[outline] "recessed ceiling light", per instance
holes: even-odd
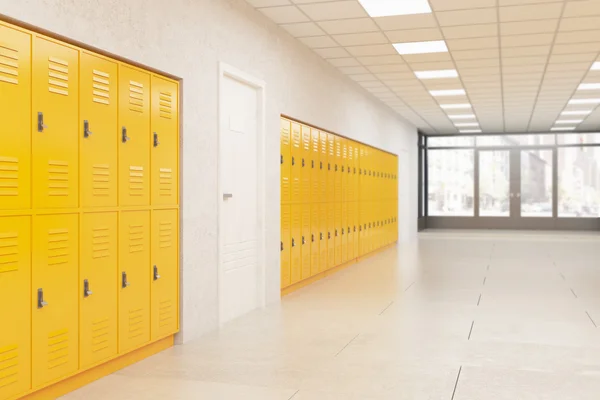
[[[434,79],[450,78],[454,78],[458,77],[458,72],[452,68],[448,70],[442,70],[420,71],[415,71],[415,75],[421,80]]]
[[[573,99],[569,100],[569,104],[600,104],[600,98],[588,98],[584,99]]]
[[[359,0],[359,1],[368,14],[372,17],[378,17],[400,15],[407,15],[431,13],[432,10],[427,0]]]
[[[581,119],[578,120],[558,120],[554,123],[559,124],[578,124],[584,121]]]
[[[451,119],[459,120],[460,119],[474,119],[476,115],[472,114],[460,114],[458,115],[449,115],[447,116]]]
[[[600,62],[594,62],[591,68],[591,70],[600,70]]]
[[[430,91],[430,94],[435,97],[459,96],[463,95],[467,94],[466,93],[464,89],[455,89],[451,90],[434,90]]]
[[[551,128],[551,131],[568,131],[575,130],[575,127],[555,127]]]
[[[476,122],[469,122],[467,123],[456,123],[455,126],[458,127],[476,127],[480,125]]]
[[[466,103],[464,104],[442,104],[441,107],[443,109],[448,109],[446,110],[453,109],[469,109],[472,107],[471,104]]]
[[[588,115],[592,113],[592,110],[575,110],[573,111],[564,111],[560,114],[565,115]]]
[[[584,83],[579,85],[578,90],[596,90],[600,89],[600,83]]]
[[[481,129],[473,129],[469,130],[459,130],[459,133],[480,133],[482,132]]]
[[[448,52],[448,49],[444,40],[440,41],[411,42],[405,43],[397,43],[393,45],[399,54],[404,55],[416,54],[437,53]]]

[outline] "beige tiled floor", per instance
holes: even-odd
[[[600,332],[592,321],[600,322],[600,235],[561,233],[473,232],[438,232],[421,233],[419,242],[390,249],[285,298],[282,305],[255,312],[198,341],[171,349],[92,384],[66,397],[72,400],[119,399],[352,400],[593,400],[600,398]]]

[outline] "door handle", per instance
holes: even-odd
[[[39,289],[38,290],[38,309],[40,309],[48,305],[49,304],[45,301],[44,300],[43,289],[41,288]]]
[[[161,277],[158,272],[158,268],[155,264],[154,266],[153,269],[153,277],[154,281],[155,281],[161,278]]]
[[[131,138],[127,136],[127,129],[126,127],[122,127],[122,141],[123,143],[127,143]]]
[[[43,132],[45,128],[46,130],[48,127],[48,126],[44,124],[44,119],[43,112],[38,112],[38,132]]]
[[[86,278],[84,281],[84,297],[88,297],[93,294],[89,287],[89,282]]]
[[[154,147],[158,147],[160,144],[158,136],[158,133],[154,132],[153,135],[153,143]]]
[[[84,138],[89,138],[90,135],[92,135],[92,133],[89,129],[89,122],[88,120],[84,120]]]
[[[233,197],[233,194],[229,193],[224,193],[223,196],[223,200],[225,200],[229,199]]]
[[[126,272],[122,272],[122,288],[126,288],[130,286],[130,282],[128,282],[127,278],[127,274]]]

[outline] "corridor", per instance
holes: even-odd
[[[599,234],[544,232],[429,231],[420,235],[418,242],[392,248],[284,298],[281,305],[254,312],[197,341],[173,348],[91,384],[65,397],[69,400],[124,399],[355,400],[597,400],[600,392],[600,302]]]

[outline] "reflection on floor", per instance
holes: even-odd
[[[597,400],[600,395],[600,311],[600,235],[563,233],[482,232],[423,232],[418,242],[393,248],[285,298],[282,305],[253,313],[229,324],[222,330],[195,342],[169,350],[92,384],[66,397],[70,400],[120,399],[359,400],[538,400]]]

